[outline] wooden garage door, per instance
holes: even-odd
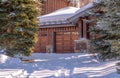
[[[56,32],[56,52],[59,53],[70,53],[74,52],[74,40],[77,40],[78,38],[78,32]]]

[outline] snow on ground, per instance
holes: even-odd
[[[44,53],[46,54],[40,53],[34,53],[30,58],[36,59],[35,60],[35,62],[30,63],[26,63],[22,62],[17,58],[11,58],[6,56],[2,54],[0,56],[0,60],[4,58],[5,58],[4,61],[0,61],[0,78],[34,78],[120,78],[120,75],[116,73],[116,69],[115,64],[119,61],[109,61],[105,62],[99,61],[98,60],[94,58],[92,54],[82,53],[63,54],[58,54],[50,53],[52,54]]]

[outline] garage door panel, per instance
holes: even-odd
[[[57,41],[56,44],[60,45],[64,44],[62,42],[64,41]]]
[[[64,51],[64,53],[72,53],[72,51],[66,51],[68,50]],[[74,52],[74,51],[73,50],[73,52]]]
[[[66,40],[70,40],[70,36],[63,36],[64,38],[62,39]]]
[[[62,39],[61,37],[63,36],[58,36],[60,37],[55,37],[59,40],[63,40]]]
[[[73,32],[61,32],[63,33],[59,32],[56,32],[56,52],[59,53],[67,53],[74,52],[74,40],[77,40],[78,38],[78,34],[73,34],[76,32],[71,33]]]
[[[62,39],[58,39],[58,40],[55,41],[57,42],[64,41]]]
[[[71,50],[71,47],[65,47],[64,50]]]
[[[73,40],[78,39],[78,36],[74,35],[76,36],[72,37]]]

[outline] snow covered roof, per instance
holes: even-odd
[[[60,24],[65,25],[69,25],[67,24],[75,25],[76,22],[79,17],[82,17],[86,15],[87,14],[89,14],[87,12],[89,9],[94,7],[94,2],[92,2],[90,3],[85,6],[81,8],[71,7],[66,7],[55,11],[46,15],[45,15],[38,17],[39,21],[40,21],[40,25],[44,26],[47,25],[45,26],[54,25],[62,25]],[[100,1],[98,2],[94,1],[97,3],[100,3]]]
[[[66,20],[75,14],[79,9],[80,8],[72,7],[66,7],[61,9],[60,9],[53,12],[49,14],[38,17],[39,21],[40,21],[41,25],[51,25],[54,24],[52,25],[57,24],[69,24],[70,22]]]
[[[98,4],[102,1],[100,0],[94,0],[94,1],[81,8],[71,17],[66,20],[72,21],[80,17],[83,17],[88,14],[88,12],[91,8],[95,7],[94,3]]]
[[[93,3],[94,2],[90,3],[87,5],[79,9],[72,17],[68,18],[69,21],[72,21],[80,17],[85,15],[86,13],[86,11],[89,11],[87,10],[93,7]]]

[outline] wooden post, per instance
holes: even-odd
[[[83,19],[83,38],[87,38],[87,25],[85,20],[87,19]]]
[[[82,38],[83,31],[82,24],[82,18],[79,18],[78,25],[78,29],[79,27],[78,32],[79,33],[78,36],[80,38]]]
[[[53,32],[52,35],[52,47],[54,53],[56,50],[56,32]]]

